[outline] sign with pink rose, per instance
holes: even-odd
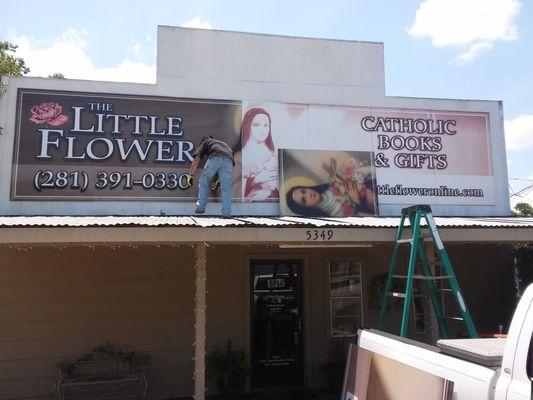
[[[124,200],[190,201],[197,196],[197,190],[185,190],[185,175],[188,171],[198,144],[203,136],[212,135],[228,143],[240,157],[240,130],[241,102],[90,93],[47,91],[31,89],[19,89],[12,176],[11,199],[16,200]],[[239,171],[235,171],[234,197],[241,197],[241,179]]]
[[[38,125],[43,124],[48,124],[52,126],[59,126],[65,124],[70,118],[62,113],[62,107],[60,104],[51,102],[46,102],[38,105],[33,106],[31,109],[31,117],[28,119],[33,123]]]
[[[149,96],[20,89],[18,94],[11,190],[11,200],[93,200],[192,201],[197,199],[197,187],[187,191],[185,179],[201,137],[211,135],[229,144],[235,152],[232,191],[232,199],[249,203],[273,203],[261,205],[250,205],[250,210],[276,212],[278,203],[281,214],[290,215],[347,217],[356,216],[395,215],[401,207],[412,204],[430,204],[442,207],[444,214],[464,213],[464,207],[485,207],[486,213],[502,205],[502,162],[497,153],[502,144],[492,145],[493,134],[490,127],[491,113],[485,112],[283,103],[242,100],[234,101],[172,98]],[[216,200],[220,192],[213,188],[210,196]]]

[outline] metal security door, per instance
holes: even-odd
[[[297,260],[276,260],[272,261],[258,260],[251,260],[251,283],[252,359],[253,372],[252,379],[252,388],[301,385],[303,381],[303,337],[302,306],[301,302],[302,296],[301,262]]]

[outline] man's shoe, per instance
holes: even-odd
[[[201,208],[199,205],[197,208],[196,206],[195,213],[197,214],[201,214],[205,213],[205,208]]]

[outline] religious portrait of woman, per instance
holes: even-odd
[[[278,160],[274,143],[272,138],[271,125],[271,118],[269,114],[265,109],[256,107],[248,110],[243,117],[242,128],[242,157],[243,197],[246,202],[275,201],[279,198],[278,179]]]
[[[377,202],[374,189],[376,185],[374,177],[368,165],[363,161],[355,157],[349,157],[339,166],[337,158],[332,158],[327,162],[322,163],[322,169],[328,174],[328,182],[321,184],[304,186],[300,185],[290,187],[285,196],[287,206],[295,215],[318,217],[337,217],[370,216],[377,215]]]

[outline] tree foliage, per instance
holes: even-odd
[[[530,204],[523,202],[519,203],[517,203],[513,212],[513,215],[519,217],[529,217],[533,216],[533,208]]]
[[[0,41],[0,76],[6,75],[9,76],[21,76],[26,74],[30,72],[24,61],[21,57],[17,57],[15,53],[17,46],[7,41]]]
[[[64,75],[61,73],[57,73],[58,72],[48,75],[48,78],[62,79],[66,79]]]
[[[17,46],[7,41],[0,41],[0,96],[2,96],[3,88],[1,77],[5,75],[10,76],[21,76],[26,74],[30,72],[24,61],[21,57],[16,57],[14,53],[16,52]],[[3,129],[0,125],[0,134],[2,134]]]
[[[514,263],[515,266],[514,271],[514,277],[517,288],[517,295],[519,298],[528,285],[533,282],[533,243],[515,243],[512,248]],[[523,202],[517,203],[513,211],[513,215],[517,217],[533,217],[533,208],[530,204]]]

